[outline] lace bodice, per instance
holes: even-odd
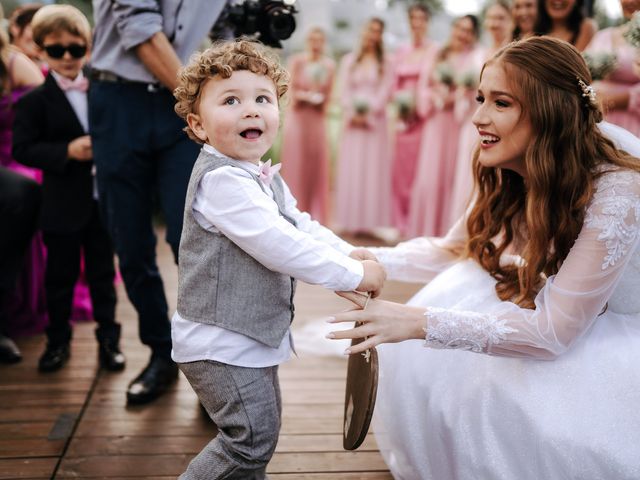
[[[550,277],[535,299],[535,309],[524,309],[513,303],[496,300],[494,307],[479,312],[427,307],[426,345],[433,348],[454,348],[499,355],[552,358],[566,351],[593,323],[605,309],[624,314],[640,314],[640,207],[640,172],[619,169],[606,171],[597,181],[596,190],[586,212],[583,228],[557,274]],[[387,268],[389,278],[417,281],[428,281],[460,260],[456,253],[466,241],[466,225],[461,221],[442,239],[418,239],[403,243],[392,249],[378,249],[374,252]],[[474,292],[460,292],[461,297]]]

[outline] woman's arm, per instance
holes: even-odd
[[[38,66],[25,55],[20,52],[14,52],[15,57],[13,61],[11,75],[12,73],[12,80],[15,87],[22,87],[37,86],[44,82],[44,78]]]
[[[599,181],[598,189],[587,212],[583,228],[557,275],[550,277],[535,299],[535,309],[524,309],[511,302],[498,302],[481,312],[475,312],[427,306],[421,309],[372,300],[364,311],[354,311],[335,315],[335,322],[355,321],[364,322],[363,326],[344,332],[334,332],[334,338],[349,338],[370,337],[364,342],[351,350],[356,353],[379,343],[417,338],[418,326],[423,327],[426,337],[426,345],[433,348],[455,348],[496,355],[545,359],[552,359],[568,350],[578,338],[593,325],[599,314],[603,312],[626,266],[638,247],[640,239],[640,173],[631,170],[605,174]],[[423,319],[419,320],[420,313],[424,313]]]

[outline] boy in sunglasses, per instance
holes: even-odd
[[[47,331],[47,346],[39,361],[39,370],[48,372],[57,370],[64,366],[70,356],[71,325],[70,318],[74,286],[80,273],[81,250],[83,253],[95,320],[99,323],[96,334],[99,344],[99,357],[101,365],[109,370],[123,370],[126,361],[119,349],[120,325],[115,322],[116,293],[114,287],[114,254],[109,235],[100,218],[95,190],[91,140],[88,134],[87,79],[83,76],[82,69],[88,57],[91,35],[90,23],[79,10],[69,5],[48,5],[38,11],[32,21],[33,36],[42,57],[49,65],[50,70],[43,84],[22,97],[15,107],[15,118],[13,128],[13,155],[18,162],[43,170],[43,204],[40,223],[47,252],[45,282],[49,320]]]

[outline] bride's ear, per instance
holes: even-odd
[[[336,294],[350,301],[356,305],[360,308],[364,308],[369,295],[353,291],[337,291]]]

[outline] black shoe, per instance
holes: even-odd
[[[99,341],[99,357],[100,365],[107,370],[112,371],[122,371],[125,367],[126,361],[125,357],[119,348],[117,340],[106,339]]]
[[[22,360],[22,356],[20,351],[14,342],[10,338],[0,334],[0,363],[16,363]]]
[[[54,345],[48,344],[43,354],[40,358],[38,368],[40,372],[51,372],[56,371],[63,367],[67,362],[70,356],[70,349],[68,343]]]
[[[178,377],[178,368],[176,364],[169,359],[165,359],[158,357],[152,357],[150,361],[143,371],[132,381],[127,390],[127,404],[144,404],[152,401],[166,391],[169,387]]]

